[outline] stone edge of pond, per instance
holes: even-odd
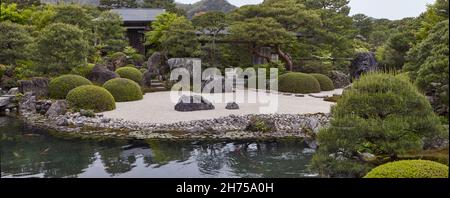
[[[313,114],[274,114],[252,115],[244,115],[240,116],[232,115],[215,119],[181,122],[170,124],[161,124],[133,122],[120,119],[108,119],[101,116],[91,117],[82,116],[78,113],[67,113],[64,115],[56,117],[49,117],[36,113],[28,113],[17,116],[28,125],[53,131],[54,135],[63,136],[100,138],[133,139],[145,140],[150,139],[179,140],[245,140],[254,139],[261,140],[296,139],[305,139],[312,148],[316,147],[315,137],[320,129],[328,125],[330,118],[330,114],[319,113]],[[258,132],[246,130],[251,121],[254,117],[272,121],[275,129],[271,132]],[[61,127],[61,122],[67,123]]]

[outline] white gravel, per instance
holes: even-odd
[[[231,115],[266,114],[297,114],[320,113],[329,113],[333,103],[327,102],[320,98],[316,98],[306,95],[303,97],[296,97],[295,94],[288,96],[281,93],[275,93],[257,92],[253,90],[239,90],[235,93],[217,94],[201,94],[215,105],[215,110],[188,112],[180,112],[173,110],[178,96],[173,97],[175,102],[172,102],[171,95],[176,95],[176,92],[163,92],[149,93],[145,95],[143,100],[131,102],[116,103],[116,109],[112,111],[102,113],[106,118],[121,119],[128,121],[151,123],[156,123],[167,124],[187,121],[213,119]],[[227,102],[237,101],[240,107],[240,110],[229,110],[225,109]],[[343,89],[337,89],[333,91],[319,93],[313,95],[320,96],[338,94],[342,94]],[[267,109],[269,100],[274,108]],[[256,100],[258,94],[261,100]],[[236,100],[232,99],[234,95]]]

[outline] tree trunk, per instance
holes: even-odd
[[[288,71],[293,71],[293,62],[291,57],[286,53],[285,53],[282,51],[280,46],[278,44],[276,47],[277,53],[280,57],[285,63]]]
[[[268,63],[271,63],[272,61],[271,57],[265,55],[260,53],[259,50],[261,48],[252,48],[252,52],[256,55],[263,58],[267,60]]]

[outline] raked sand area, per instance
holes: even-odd
[[[139,101],[118,103],[115,110],[103,113],[104,117],[115,119],[122,119],[128,121],[150,123],[156,123],[167,124],[187,121],[213,119],[233,115],[266,114],[297,114],[320,113],[329,113],[331,108],[334,103],[324,101],[322,98],[316,98],[306,95],[303,97],[298,97],[294,94],[289,96],[281,93],[274,93],[258,92],[254,90],[239,90],[235,93],[217,94],[202,94],[202,96],[209,100],[215,106],[214,110],[187,112],[179,112],[174,109],[178,96],[176,92],[162,92],[148,93],[144,95],[144,99]],[[236,101],[240,105],[240,110],[226,110],[226,103]],[[332,91],[318,93],[313,95],[320,96],[338,94],[342,94],[343,89],[337,89]],[[174,99],[171,101],[171,94]],[[269,107],[268,101],[272,104]],[[257,98],[261,98],[259,101]]]

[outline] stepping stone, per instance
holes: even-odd
[[[283,93],[284,96],[292,96],[294,94],[290,93]]]
[[[301,94],[297,94],[294,96],[299,97],[305,97],[305,95]]]
[[[167,88],[165,87],[151,87],[151,90],[154,91],[167,91]]]
[[[151,83],[151,86],[154,87],[160,87],[164,85],[164,84],[159,82],[157,83]]]
[[[319,98],[323,99],[328,97],[328,95],[321,95],[309,94],[309,96],[315,98]]]

